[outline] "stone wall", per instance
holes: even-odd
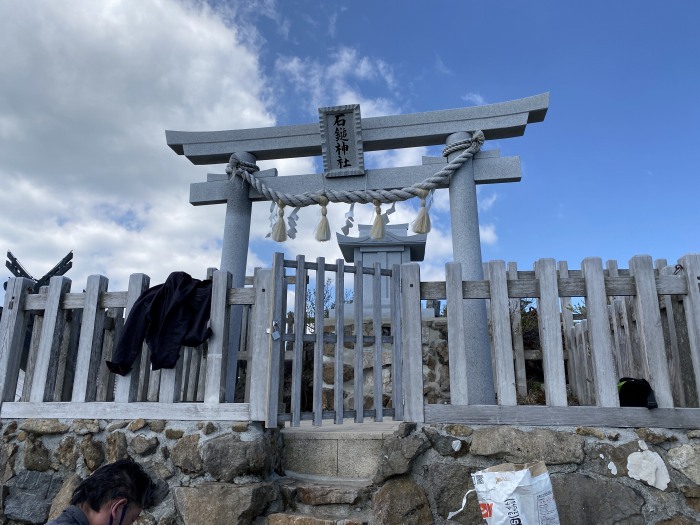
[[[0,524],[30,523],[43,524],[65,508],[77,483],[103,464],[129,457],[141,463],[159,484],[165,497],[161,504],[145,513],[138,523],[149,524],[202,523],[199,517],[205,514],[229,518],[219,523],[248,523],[256,516],[280,508],[278,486],[270,481],[280,471],[282,443],[279,431],[264,432],[259,424],[232,422],[191,422],[135,419],[131,421],[61,420],[38,420],[2,421],[2,442],[0,446]]]
[[[352,497],[337,487],[314,492],[310,487],[294,488],[283,475],[284,449],[280,431],[265,431],[257,424],[213,422],[56,420],[1,421],[0,468],[0,524],[43,523],[64,508],[76,483],[102,464],[129,456],[142,464],[168,493],[162,503],[144,514],[138,523],[153,525],[228,523],[235,524],[374,525],[472,524],[481,522],[476,499],[470,495],[466,512],[448,523],[446,515],[460,506],[464,493],[472,487],[471,473],[504,462],[545,461],[548,467],[561,520],[563,525],[616,524],[687,525],[700,522],[700,430],[559,428],[471,427],[460,425],[417,426],[403,423],[394,435],[384,441],[372,482]],[[330,519],[330,509],[347,504],[356,519]],[[299,517],[302,509],[310,515]]]

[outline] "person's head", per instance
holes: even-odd
[[[90,525],[131,525],[138,517],[141,511],[153,505],[154,501],[154,485],[151,479],[139,464],[131,460],[121,460],[114,463],[100,467],[90,476],[80,483],[73,493],[71,504],[78,506],[83,510],[88,518]]]

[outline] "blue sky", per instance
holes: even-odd
[[[218,130],[316,122],[318,106],[360,103],[363,116],[411,113],[501,102],[550,92],[550,106],[545,122],[528,125],[525,136],[484,145],[521,158],[522,182],[480,187],[479,200],[483,259],[513,261],[527,271],[538,258],[552,257],[578,269],[584,256],[617,259],[623,269],[632,255],[646,254],[673,262],[683,254],[700,251],[697,154],[700,149],[700,4],[692,0],[662,3],[646,1],[588,2],[357,1],[343,2],[280,0],[202,3],[171,0],[57,3],[30,1],[0,3],[0,167],[0,249],[12,251],[32,274],[41,276],[69,251],[74,249],[74,292],[95,272],[110,276],[110,290],[124,290],[130,272],[149,273],[154,285],[176,269],[202,276],[207,266],[219,266],[224,206],[193,207],[188,204],[189,184],[206,180],[206,172],[223,173],[223,166],[194,166],[165,146],[164,130]],[[255,206],[248,267],[269,265],[271,252],[282,249],[289,255],[341,257],[336,244],[310,241],[319,216],[316,208],[302,211],[298,239],[280,246],[266,239],[268,208],[262,203]],[[441,191],[431,212],[434,226],[421,272],[425,279],[439,279],[451,253],[447,191]],[[421,154],[439,154],[439,147],[373,154],[366,159],[370,167],[420,164]],[[280,175],[318,171],[319,159],[294,159],[260,164],[279,169]],[[332,231],[340,231],[347,206],[329,206]],[[405,203],[391,221],[412,221],[418,203]],[[357,211],[359,221],[371,221],[371,205]],[[10,275],[4,266],[0,271],[2,282]]]

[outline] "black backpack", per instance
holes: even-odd
[[[653,390],[648,382],[644,379],[640,379],[624,377],[619,380],[618,385],[619,399],[621,407],[645,407],[649,409],[653,409],[658,407]]]

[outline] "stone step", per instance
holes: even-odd
[[[318,481],[286,477],[279,481],[280,492],[286,511],[268,516],[268,525],[366,525],[369,521],[372,486],[367,484],[358,482]]]
[[[283,467],[287,475],[319,481],[329,480],[370,482],[376,472],[384,440],[397,430],[400,422],[391,421],[378,423],[370,421],[362,424],[348,422],[341,425],[325,424],[319,427],[314,427],[304,421],[301,427],[288,427],[282,430],[285,443],[283,461]]]

